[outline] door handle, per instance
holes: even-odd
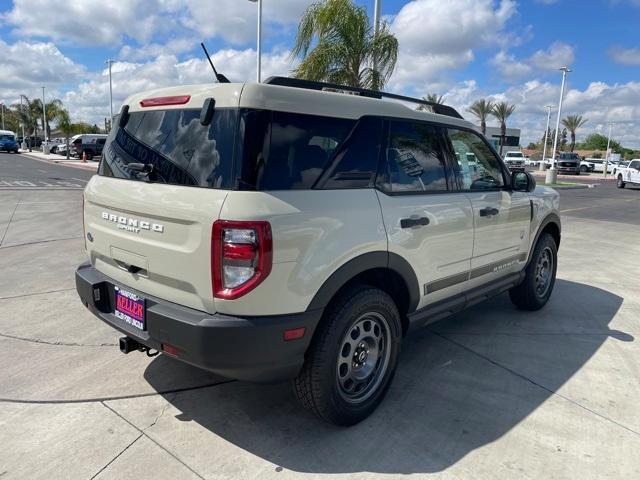
[[[499,210],[495,208],[487,207],[480,210],[479,213],[481,217],[485,217],[497,215],[499,214]]]
[[[425,217],[421,217],[419,218],[405,218],[401,219],[400,224],[401,228],[410,228],[416,226],[426,226],[430,224],[429,218]]]

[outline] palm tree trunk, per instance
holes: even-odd
[[[482,120],[481,121],[481,133],[484,135],[486,135],[486,123],[484,119]]]
[[[576,135],[575,131],[571,131],[571,140],[570,151],[573,152],[575,147],[576,139]]]
[[[499,152],[501,157],[503,153],[503,147],[505,142],[506,132],[506,125],[503,121],[501,124],[500,149],[500,151]]]

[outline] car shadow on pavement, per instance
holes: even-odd
[[[550,303],[539,312],[521,312],[512,307],[507,295],[502,295],[428,327],[405,340],[396,377],[384,401],[370,418],[352,428],[339,428],[321,422],[297,404],[288,384],[263,385],[235,382],[204,389],[165,395],[166,400],[182,413],[176,416],[177,420],[196,422],[214,434],[209,445],[200,438],[186,448],[197,450],[199,454],[215,456],[219,446],[215,444],[216,436],[251,454],[291,471],[317,473],[341,473],[368,472],[401,474],[439,472],[454,464],[474,450],[498,439],[528,417],[584,365],[610,336],[620,341],[634,341],[630,335],[608,329],[622,302],[622,298],[599,288],[559,279]],[[151,385],[166,388],[162,380],[176,365],[174,360],[160,356],[148,366],[144,376]]]

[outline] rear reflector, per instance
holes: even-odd
[[[188,103],[190,99],[190,95],[185,95],[181,96],[172,96],[160,97],[145,99],[140,102],[141,107],[151,107],[171,105],[180,105]]]
[[[178,348],[169,344],[163,344],[165,343],[161,344],[162,351],[170,355],[175,356],[179,356],[181,352]]]
[[[302,338],[305,334],[306,329],[305,327],[301,327],[301,328],[292,329],[284,331],[283,337],[284,341],[289,341],[296,340]]]

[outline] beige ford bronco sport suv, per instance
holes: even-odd
[[[517,307],[534,311],[544,306],[553,291],[560,239],[559,198],[553,189],[536,186],[532,175],[522,171],[511,174],[485,138],[452,108],[405,97],[328,84],[276,77],[261,84],[221,84],[175,87],[144,92],[127,99],[106,142],[99,169],[84,191],[84,226],[89,262],[76,269],[77,293],[89,310],[121,333],[121,351],[158,351],[229,378],[260,382],[292,380],[299,401],[326,421],[349,426],[367,417],[381,401],[397,368],[402,340],[407,333],[506,290]],[[431,112],[416,111],[409,102],[424,104]]]

